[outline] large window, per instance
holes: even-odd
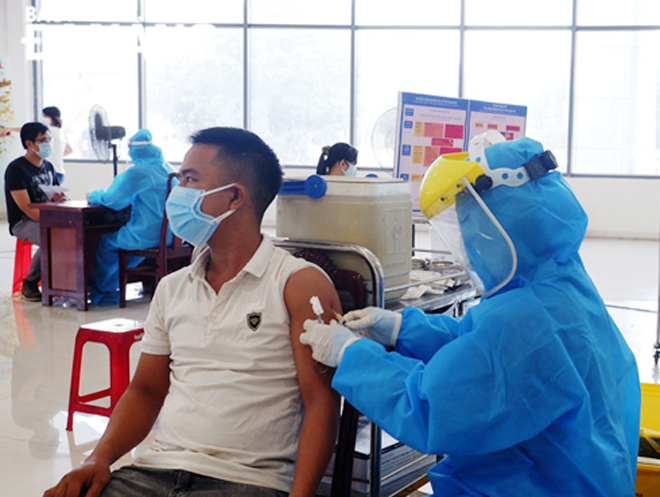
[[[474,99],[528,106],[526,135],[541,140],[545,147],[551,149],[564,171],[567,163],[568,126],[570,81],[570,32],[563,30],[534,31],[522,30],[501,30],[495,31],[469,30],[465,37],[465,57],[464,94]]]
[[[315,166],[322,146],[343,140],[359,147],[361,168],[392,168],[387,131],[393,124],[398,90],[528,106],[527,135],[538,139],[555,152],[563,172],[579,175],[660,176],[660,2],[656,0],[501,0],[210,0],[35,0],[42,30],[43,61],[36,65],[38,105],[57,105],[62,111],[66,129],[78,159],[92,159],[87,129],[89,108],[98,103],[105,108],[111,123],[125,126],[129,135],[147,126],[171,163],[181,162],[192,131],[215,125],[239,126],[255,131],[269,143],[287,166]]]
[[[237,28],[220,29],[210,25],[197,25],[193,28],[157,26],[147,28],[144,56],[146,69],[146,115],[144,123],[151,130],[155,140],[161,145],[169,161],[180,161],[190,145],[188,138],[195,130],[220,124],[239,127],[243,126],[243,31]]]
[[[361,165],[386,168],[392,166],[393,152],[381,145],[384,137],[393,143],[396,117],[395,111],[398,91],[455,96],[458,88],[459,62],[459,30],[372,29],[358,30],[356,45],[356,112],[356,139],[354,143],[360,152],[359,161]],[[383,121],[374,129],[382,115]],[[372,140],[377,152],[372,151]]]
[[[65,130],[78,158],[90,159],[95,157],[90,144],[88,128],[90,108],[95,105],[100,105],[106,110],[111,125],[121,125],[134,132],[138,126],[138,69],[136,59],[136,45],[134,31],[128,26],[75,25],[66,27],[46,25],[42,33],[43,59],[43,106],[57,106],[61,110]]]
[[[633,175],[638,174],[655,175],[660,174],[660,63],[660,31],[590,31],[578,33],[576,48],[575,100],[574,123],[573,168],[576,173]]]
[[[283,29],[261,29],[255,28],[250,31],[249,86],[249,127],[271,145],[284,164],[304,165],[312,163],[327,142],[350,140],[350,56],[350,34],[347,30]]]

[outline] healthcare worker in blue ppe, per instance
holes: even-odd
[[[164,161],[162,150],[153,144],[151,131],[142,128],[129,140],[129,153],[134,165],[116,177],[108,190],[96,190],[89,194],[89,203],[104,206],[114,210],[121,210],[131,206],[131,216],[129,222],[117,231],[104,235],[97,246],[93,285],[90,292],[92,303],[118,301],[119,275],[119,249],[133,250],[158,247],[166,199],[167,182],[168,176],[174,170]],[[129,267],[136,267],[144,258],[132,257],[128,260]],[[169,233],[168,245],[172,242],[172,234]]]
[[[443,155],[429,168],[421,188],[420,206],[433,228],[445,239],[481,292],[481,302],[459,320],[445,315],[428,315],[412,307],[399,314],[372,307],[345,315],[346,326],[306,321],[301,341],[312,346],[314,359],[337,368],[332,385],[357,409],[397,439],[424,453],[448,455],[428,472],[436,496],[513,496],[630,497],[634,494],[639,433],[640,387],[635,360],[582,264],[578,251],[586,231],[587,217],[561,173],[554,171],[556,160],[539,142],[526,138],[506,143],[500,134],[487,133],[472,140],[468,153]]]

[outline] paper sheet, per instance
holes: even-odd
[[[49,201],[52,201],[53,197],[56,193],[60,193],[65,194],[68,190],[68,188],[65,188],[61,186],[42,185],[38,185],[41,189],[46,195],[47,196]]]

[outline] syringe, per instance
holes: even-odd
[[[317,321],[320,323],[325,323],[322,317],[324,313],[324,310],[318,297],[319,296],[312,296],[310,299],[310,303],[312,307],[314,313],[317,317]],[[327,366],[316,361],[315,367],[318,372],[322,374],[326,373],[328,370]]]
[[[319,322],[324,322],[322,318],[324,311],[319,299],[316,295],[310,298],[310,304],[312,305],[313,311],[316,315]],[[332,311],[337,322],[342,323],[343,318],[337,311]]]
[[[322,316],[324,314],[324,310],[318,296],[312,296],[310,299],[310,303],[312,307],[314,313],[317,317],[318,322],[323,323],[324,323]]]

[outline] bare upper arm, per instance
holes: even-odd
[[[29,196],[28,191],[25,189],[21,190],[14,190],[10,191],[12,197],[19,208],[24,211],[26,210],[31,202]]]
[[[19,208],[31,219],[35,221],[39,221],[39,210],[29,207],[29,205],[31,202],[27,189],[21,190],[14,190],[10,191],[12,197]]]
[[[143,394],[152,398],[153,400],[162,402],[169,391],[170,381],[170,357],[167,355],[158,355],[142,353],[139,360],[135,373],[130,385],[131,388],[138,390]]]
[[[325,275],[315,268],[306,268],[299,271],[290,277],[284,291],[285,302],[290,316],[290,329],[293,349],[296,363],[298,378],[304,402],[313,401],[317,395],[331,392],[332,369],[323,374],[317,370],[312,354],[311,348],[300,343],[299,336],[304,331],[303,322],[308,319],[317,319],[309,300],[313,296],[318,296],[324,310],[323,320],[328,323],[334,316],[334,311],[341,313],[341,306],[339,298],[333,285]],[[322,371],[328,368],[318,368]]]

